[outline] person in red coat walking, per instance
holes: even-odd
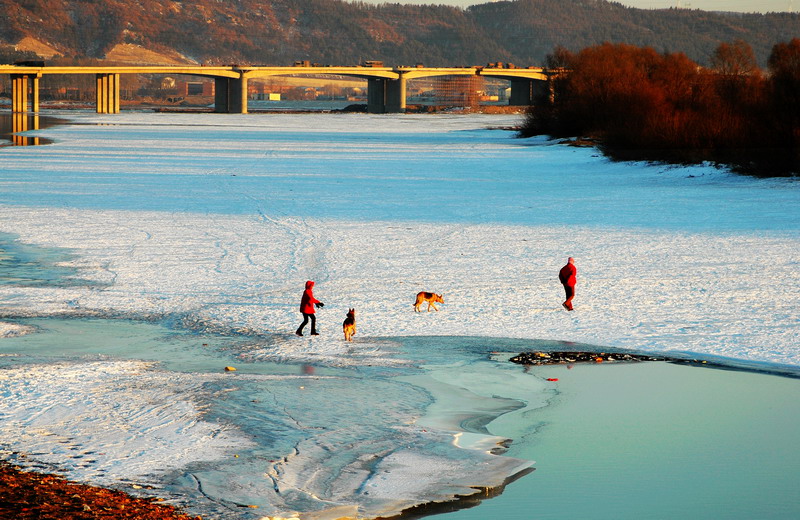
[[[574,264],[574,258],[569,256],[568,262],[559,272],[559,279],[565,289],[566,299],[563,303],[563,307],[569,311],[573,310],[572,300],[574,299],[577,270]]]
[[[313,287],[315,282],[308,280],[305,285],[305,290],[301,298],[300,311],[303,315],[303,321],[296,331],[297,336],[303,336],[303,330],[307,323],[311,320],[311,330],[310,335],[319,335],[316,328],[315,306],[320,308],[325,307],[323,303],[315,298],[313,294]]]

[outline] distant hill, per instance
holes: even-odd
[[[789,13],[752,14],[716,13],[683,9],[641,10],[602,0],[522,0],[488,3],[464,9],[440,5],[417,5],[348,3],[340,0],[198,0],[191,2],[155,0],[0,0],[0,60],[33,52],[49,59],[53,52],[69,58],[172,63],[183,61],[209,64],[288,65],[299,59],[323,64],[354,65],[364,60],[382,60],[388,65],[466,66],[502,61],[524,66],[543,64],[545,56],[559,45],[575,51],[604,41],[654,47],[658,51],[682,52],[704,65],[719,43],[742,39],[751,45],[763,66],[774,43],[800,36],[800,16]]]
[[[519,0],[512,2],[487,3],[470,8],[469,13],[487,33],[521,62],[538,61],[558,45],[574,51],[604,42],[621,43],[652,47],[658,51],[683,52],[696,62],[706,65],[719,43],[742,39],[751,45],[760,64],[764,66],[774,44],[800,36],[800,15],[793,13],[748,14],[711,12],[675,8],[655,10],[636,9],[601,0]]]

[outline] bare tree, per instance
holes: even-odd
[[[731,43],[721,43],[717,48],[712,56],[711,61],[712,68],[719,73],[728,76],[749,76],[761,73],[751,46],[740,38]]]

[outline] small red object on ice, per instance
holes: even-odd
[[[547,381],[557,381],[560,379],[556,378],[547,378]]]

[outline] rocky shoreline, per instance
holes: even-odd
[[[528,365],[543,365],[585,363],[622,362],[663,361],[678,361],[678,360],[665,357],[625,353],[576,352],[564,351],[547,352],[541,351],[535,351],[531,352],[524,352],[512,357],[509,361],[519,364]]]

